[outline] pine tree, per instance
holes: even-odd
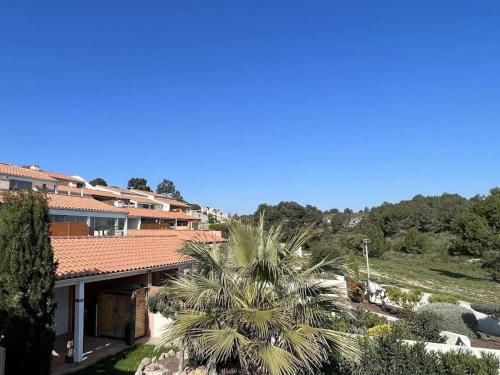
[[[1,346],[6,347],[6,374],[49,374],[53,346],[55,338],[55,323],[54,319],[55,305],[53,290],[55,281],[55,273],[57,265],[54,260],[49,234],[49,217],[46,197],[42,193],[18,191],[4,194],[4,203],[0,208],[0,306],[1,312],[0,333],[5,336]]]

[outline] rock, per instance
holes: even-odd
[[[377,283],[373,282],[369,282],[368,284],[367,282],[367,289],[368,299],[370,303],[378,305],[382,305],[386,303],[388,299],[387,296],[386,290],[382,286]]]
[[[151,359],[147,357],[145,358],[141,361],[139,365],[138,370],[142,370],[148,365],[151,363]]]

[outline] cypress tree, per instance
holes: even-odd
[[[53,291],[57,264],[55,263],[49,235],[49,218],[47,200],[44,194],[31,191],[18,191],[4,194],[4,202],[0,209],[0,318],[0,333],[5,336],[1,344],[6,348],[6,374],[36,374],[45,375],[50,373],[50,366],[55,335],[55,326],[54,315],[56,306]]]

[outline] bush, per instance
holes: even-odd
[[[442,353],[437,352],[427,352],[423,343],[418,343],[414,345],[408,345],[399,340],[392,335],[382,335],[374,338],[361,338],[360,343],[363,350],[360,361],[356,364],[336,358],[322,369],[321,374],[362,375],[390,375],[413,374],[438,375],[497,375],[500,364],[497,358],[492,354],[484,355],[480,358],[475,357],[472,353],[466,351]]]
[[[430,247],[430,240],[427,234],[422,233],[416,228],[412,228],[408,230],[400,248],[401,252],[408,253],[421,254],[429,251]]]
[[[473,310],[475,310],[483,313],[493,317],[497,319],[500,319],[500,305],[496,304],[475,304],[471,306]]]
[[[402,289],[395,287],[387,287],[386,290],[390,300],[397,304],[403,305],[408,305],[408,307],[411,307],[418,303],[422,299],[423,291],[420,289],[415,289],[408,292],[402,290]]]
[[[472,310],[455,304],[443,303],[432,303],[420,307],[416,313],[431,312],[439,316],[441,319],[439,323],[439,327],[441,331],[448,331],[468,336],[470,338],[477,338],[476,332],[477,322]]]
[[[429,311],[424,311],[420,312],[409,312],[406,317],[394,324],[399,325],[404,324],[406,329],[411,333],[411,337],[398,337],[402,339],[414,339],[432,342],[443,342],[444,340],[440,335],[442,319],[440,316],[433,312]]]
[[[393,325],[391,324],[385,323],[387,324],[382,324],[372,327],[367,330],[367,334],[371,336],[375,336],[384,335],[388,334],[392,332]]]
[[[387,319],[372,312],[365,310],[360,307],[356,308],[353,313],[355,319],[354,323],[356,327],[364,329],[368,329],[378,325],[384,324],[388,323]]]
[[[458,304],[458,302],[459,302],[457,297],[445,294],[434,294],[429,297],[429,303],[441,303]]]

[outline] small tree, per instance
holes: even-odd
[[[407,232],[402,244],[401,249],[402,252],[409,253],[421,254],[427,251],[429,246],[429,242],[428,238],[426,234],[422,233],[416,228],[411,228]]]
[[[335,312],[340,316],[347,314],[346,306],[341,304],[336,287],[324,285],[322,268],[327,262],[306,268],[298,250],[315,234],[312,227],[297,229],[294,236],[287,238],[281,225],[265,230],[262,216],[257,226],[234,222],[230,223],[230,240],[223,245],[214,247],[202,242],[188,242],[180,252],[196,261],[193,272],[179,277],[164,289],[161,300],[154,303],[154,308],[168,315],[173,314],[174,323],[165,332],[164,343],[181,342],[187,348],[194,365],[202,365],[227,374],[289,375],[315,373],[330,356],[341,354],[352,360],[358,353],[356,342],[351,335],[334,330],[336,326]]]
[[[178,199],[181,200],[183,199],[181,193],[176,188],[175,184],[171,180],[163,179],[158,185],[156,191],[159,194],[163,194],[174,199]]]
[[[53,346],[55,338],[55,324],[54,320],[55,304],[53,290],[55,279],[56,264],[54,260],[49,234],[49,217],[46,197],[41,193],[20,191],[15,193],[7,193],[4,197],[4,203],[0,210],[0,307],[1,311],[0,331],[5,337],[2,345],[6,347],[6,373],[11,374],[49,374]]]
[[[472,212],[467,212],[458,215],[454,218],[451,225],[452,231],[457,237],[453,242],[449,250],[452,255],[466,255],[479,257],[483,255],[484,252],[493,248],[493,243],[494,235],[492,230],[489,226],[487,221],[484,217]]]
[[[107,186],[107,182],[103,179],[99,177],[89,181],[90,186],[91,185],[94,186],[98,185],[103,186]]]
[[[139,178],[135,177],[137,178],[131,178],[128,182],[128,187],[129,189],[133,189],[147,191],[152,191],[150,187],[149,187],[147,183],[147,179],[143,178]]]

